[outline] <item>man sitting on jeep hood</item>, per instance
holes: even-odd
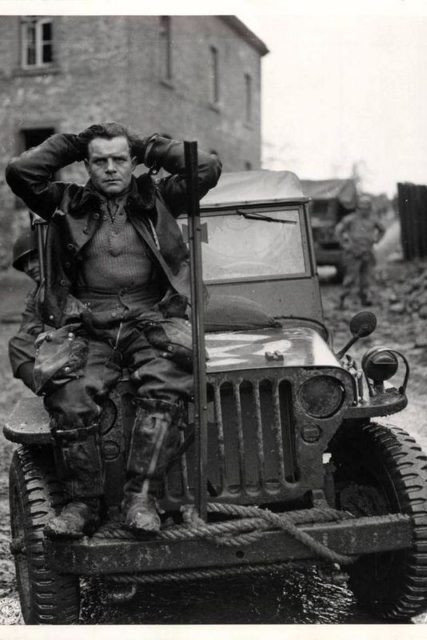
[[[188,251],[175,218],[186,206],[184,144],[155,135],[145,138],[132,137],[125,127],[115,122],[91,126],[79,135],[55,134],[39,146],[26,152],[9,164],[6,175],[9,186],[36,213],[49,221],[46,262],[46,289],[43,309],[44,321],[56,327],[39,338],[34,374],[36,391],[43,396],[49,415],[59,476],[66,478],[69,500],[59,515],[52,519],[44,531],[50,536],[80,537],[98,527],[103,486],[103,462],[100,448],[99,417],[105,398],[126,367],[135,386],[136,416],[131,439],[123,504],[125,526],[134,531],[157,532],[161,526],[154,499],[161,494],[165,470],[178,445],[183,403],[192,393],[193,376],[181,358],[175,359],[168,335],[171,331],[187,344],[191,344],[191,328],[186,317],[189,292],[189,272]],[[200,152],[198,170],[200,198],[216,184],[222,169],[218,156]],[[83,159],[90,179],[85,186],[55,181],[53,177],[62,167]],[[135,178],[132,170],[142,161],[151,172]],[[161,168],[170,174],[155,183],[150,173]]]

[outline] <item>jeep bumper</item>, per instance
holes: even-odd
[[[114,538],[87,539],[72,542],[45,540],[46,555],[50,567],[57,572],[91,576],[108,575],[144,574],[221,567],[227,568],[288,562],[311,559],[314,563],[320,559],[303,544],[283,531],[263,532],[261,538],[247,546],[227,547],[206,539],[166,541],[161,539],[153,539],[144,541]],[[350,556],[403,549],[412,546],[412,528],[411,517],[399,514],[354,518],[333,522],[305,525],[299,528],[334,551]]]

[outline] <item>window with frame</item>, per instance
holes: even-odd
[[[219,77],[219,62],[218,49],[214,46],[210,46],[210,76],[211,82],[210,99],[213,104],[217,104],[220,100]]]
[[[54,62],[53,55],[53,20],[49,18],[31,17],[21,19],[21,64],[23,68],[35,68],[50,65]]]
[[[36,128],[25,128],[21,129],[19,133],[20,139],[20,144],[21,150],[27,150],[36,146],[37,146],[43,142],[49,137],[55,133],[55,129],[52,127],[38,127]]]
[[[171,16],[160,16],[160,74],[163,80],[171,81],[173,76],[172,59],[172,33]]]
[[[249,73],[245,73],[245,119],[247,123],[251,123],[252,119],[252,78]]]

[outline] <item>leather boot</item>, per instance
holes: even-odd
[[[62,481],[67,493],[67,504],[61,509],[60,513],[50,520],[45,527],[45,534],[49,537],[79,538],[93,533],[100,524],[100,498],[103,493],[103,469],[98,428],[98,424],[85,428],[63,428],[53,427],[52,432],[55,441],[54,448],[55,463],[58,476]]]
[[[160,532],[161,522],[156,506],[156,501],[154,497],[151,493],[147,494],[138,494],[128,493],[125,498],[123,504],[125,515],[125,524],[126,528],[137,532],[140,531],[148,533],[156,533]]]
[[[179,428],[182,417],[182,406],[178,403],[171,403],[161,400],[145,400],[138,404],[135,420],[133,427],[127,466],[127,478],[124,488],[124,498],[122,504],[125,527],[135,532],[155,533],[160,530],[161,521],[157,511],[155,498],[162,494],[165,472],[169,462],[179,447]]]
[[[54,538],[66,538],[79,539],[86,535],[90,535],[94,533],[99,525],[100,521],[99,515],[100,507],[100,502],[98,498],[88,499],[70,502],[63,507],[59,515],[51,519],[45,527],[44,532],[47,537]]]

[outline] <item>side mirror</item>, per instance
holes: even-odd
[[[375,314],[369,311],[361,311],[351,318],[349,327],[352,334],[352,338],[348,342],[335,356],[340,360],[348,350],[359,338],[366,337],[371,334],[372,334],[376,327],[377,321]]]
[[[349,325],[352,335],[358,338],[365,337],[373,333],[376,327],[377,323],[377,319],[374,313],[367,311],[361,311],[352,317]]]

